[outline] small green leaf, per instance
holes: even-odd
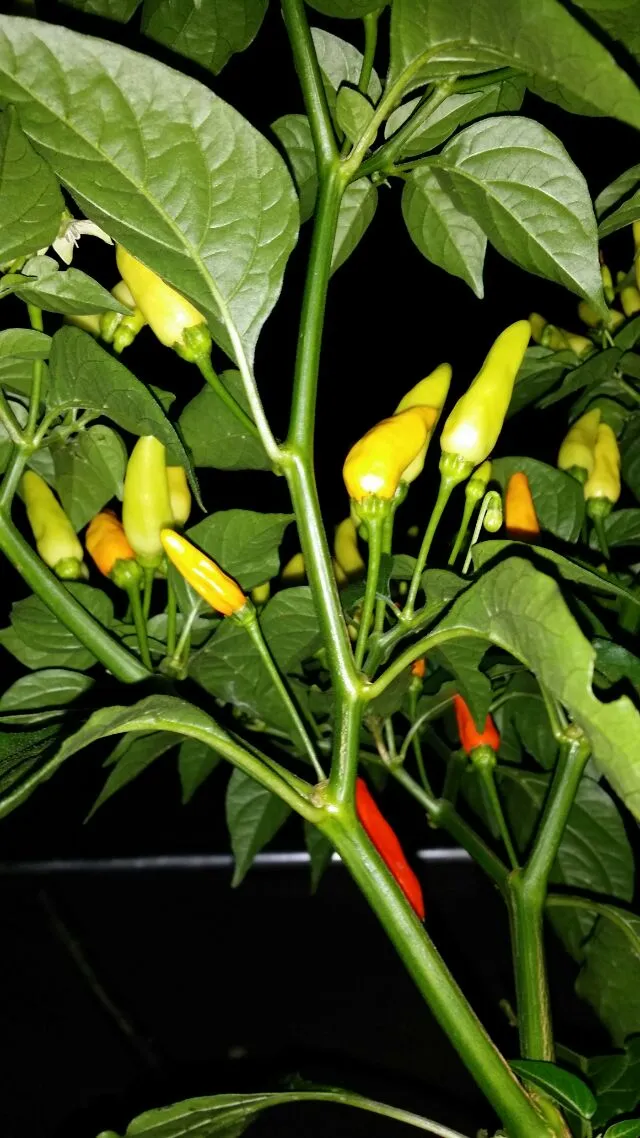
[[[47,359],[51,348],[51,337],[37,330],[25,328],[11,328],[0,331],[0,360],[10,357],[16,357],[23,360]]]
[[[249,432],[209,385],[205,384],[201,391],[183,408],[178,423],[183,440],[190,452],[194,466],[226,470],[268,470],[272,468],[261,441]],[[249,413],[248,403],[239,372],[230,370],[224,372],[220,377],[222,383],[245,411]]]
[[[619,1114],[630,1114],[640,1102],[640,1036],[636,1036],[625,1045],[624,1050],[616,1054],[597,1056],[589,1059],[586,1072],[595,1090],[598,1101],[598,1108],[593,1121],[594,1126],[603,1124]]]
[[[574,353],[567,351],[558,353],[538,345],[527,348],[523,362],[517,375],[508,412],[508,418],[532,403],[537,403],[562,377],[568,369],[573,368],[578,360]]]
[[[637,188],[640,181],[640,165],[635,165],[620,175],[601,192],[596,199],[594,205],[596,216],[600,219],[616,205],[631,194]]]
[[[332,274],[346,261],[361,240],[374,217],[377,205],[378,191],[365,177],[349,184],[342,198],[336,230],[331,267]]]
[[[290,114],[281,117],[272,123],[271,128],[284,148],[291,170],[299,198],[300,218],[301,224],[313,215],[317,191],[317,166],[309,122],[305,115]]]
[[[208,746],[199,740],[193,739],[187,739],[180,745],[178,759],[178,768],[182,791],[182,802],[185,806],[191,799],[197,790],[204,782],[218,765],[220,761],[220,756]]]
[[[483,271],[487,240],[485,234],[473,217],[459,208],[454,199],[442,185],[433,167],[425,164],[414,169],[405,182],[402,200],[402,212],[410,236],[422,254],[439,267],[465,281],[479,298],[484,296]]]
[[[123,486],[127,457],[125,446],[119,435],[109,427],[99,424],[91,427],[63,445],[53,450],[56,489],[64,509],[76,530],[80,530],[114,497],[122,498]]]
[[[53,708],[73,702],[93,687],[95,681],[80,672],[59,668],[49,668],[20,678],[7,689],[0,698],[0,713],[15,709],[25,710]]]
[[[85,273],[73,268],[43,273],[36,277],[32,284],[28,275],[21,276],[22,284],[12,289],[24,303],[36,305],[46,311],[68,315],[79,315],[114,311],[126,315],[129,310],[113,297],[111,293]],[[29,266],[25,265],[25,275]]]
[[[592,1118],[597,1106],[596,1099],[589,1087],[577,1075],[549,1062],[523,1059],[510,1061],[510,1066],[522,1078],[547,1094],[562,1107],[586,1119]]]
[[[363,93],[356,88],[344,85],[338,89],[336,104],[336,118],[338,125],[351,143],[356,143],[364,133],[374,113],[374,109],[371,103]]]
[[[236,579],[243,589],[250,589],[276,576],[280,565],[279,548],[286,528],[293,520],[293,514],[264,514],[247,510],[234,509],[216,512],[187,530],[187,536],[223,568],[225,572]]]
[[[42,247],[48,247],[57,235],[64,207],[64,201],[56,178],[50,168],[35,151],[19,125],[14,107],[10,106],[0,117],[0,215],[2,222],[0,233],[0,261],[7,262],[21,255],[31,253]]]
[[[313,27],[311,31],[314,45],[324,82],[330,110],[335,112],[338,89],[346,83],[354,87],[358,86],[363,63],[363,54],[350,43],[323,29]],[[369,82],[366,94],[374,105],[378,102],[382,90],[380,80],[375,70],[373,70]]]
[[[518,110],[521,106],[524,94],[524,81],[522,76],[514,76],[501,82],[484,86],[476,91],[459,92],[450,95],[427,117],[417,116],[415,131],[406,138],[399,156],[406,159],[428,152],[440,146],[457,128],[486,115]],[[422,101],[419,97],[408,101],[391,114],[385,126],[385,138],[391,137],[408,119]]]
[[[306,821],[304,825],[305,844],[310,857],[311,877],[311,890],[312,894],[316,892],[320,883],[321,879],[329,865],[333,854],[333,847],[330,841],[317,827]]]
[[[640,1119],[621,1121],[615,1124],[606,1131],[603,1138],[639,1138],[640,1134]]]
[[[68,5],[78,9],[89,15],[94,15],[124,23],[128,22],[140,4],[142,0],[63,0]]]
[[[226,799],[226,815],[235,862],[235,869],[231,886],[238,886],[246,875],[257,853],[275,836],[286,820],[290,812],[290,807],[243,772],[235,769],[229,781]]]
[[[28,668],[59,667],[83,671],[95,665],[95,657],[54,615],[37,596],[33,595],[13,604],[10,615],[11,627],[0,631],[0,642]],[[66,586],[76,599],[104,626],[109,627],[113,618],[113,605],[109,597],[99,589],[73,582]]]
[[[259,31],[267,9],[267,0],[225,0],[224,4],[203,4],[198,0],[144,0],[142,30],[153,39],[217,74],[221,71],[233,54],[247,48]]]

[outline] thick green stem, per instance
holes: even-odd
[[[43,373],[43,360],[37,358],[33,363],[33,374],[27,422],[25,430],[25,438],[30,441],[34,439],[40,407]],[[43,332],[43,323],[42,310],[36,306],[27,305],[31,327],[38,331]]]
[[[510,1138],[549,1138],[550,1130],[486,1033],[400,889],[353,816],[345,818],[346,811],[334,816],[328,815],[320,826],[333,843],[345,865],[364,894],[432,1012],[490,1103],[502,1120]]]
[[[407,599],[402,615],[403,620],[409,620],[413,615],[417,595],[420,588],[421,579],[438,525],[453,490],[458,483],[453,479],[442,476],[440,483],[438,495],[424,536],[414,570]]]
[[[378,171],[391,172],[395,159],[400,155],[405,144],[425,123],[428,119],[452,92],[455,88],[455,78],[438,83],[435,87],[393,136],[376,150],[374,154],[361,165],[360,172],[361,176]]]
[[[506,851],[512,869],[519,869],[519,862],[502,806],[496,785],[494,771],[490,765],[482,763],[475,766],[479,778],[481,782],[487,813],[494,821]]]
[[[25,467],[27,459],[27,449],[15,447],[1,485],[0,490],[0,510],[9,518],[12,503]]]
[[[358,89],[365,94],[368,90],[373,68],[377,43],[378,25],[380,11],[374,11],[365,15],[363,19],[365,41],[362,66],[358,82]]]
[[[0,548],[33,591],[53,613],[96,657],[116,678],[125,683],[135,683],[149,678],[149,672],[140,661],[109,634],[57,579],[26,542],[6,517],[0,514]]]
[[[194,361],[203,377],[221,401],[232,413],[245,431],[256,438],[260,438],[260,433],[254,421],[239,404],[233,396],[227,389],[213,368],[209,357],[203,356]]]
[[[354,799],[360,744],[360,734],[363,710],[362,699],[356,694],[350,693],[343,689],[341,693],[336,692],[336,704],[334,712],[333,749],[329,786],[332,799],[340,805],[352,803]]]
[[[393,532],[395,517],[395,509],[392,508],[389,512],[388,516],[384,518],[382,530],[382,542],[381,551],[383,556],[390,556],[392,551]],[[376,602],[374,624],[374,633],[378,636],[382,634],[384,627],[384,620],[388,597],[382,596],[378,596]]]
[[[512,931],[512,946],[516,986],[518,1023],[522,1057],[553,1061],[554,1051],[544,953],[543,916],[550,873],[558,852],[568,817],[590,752],[587,742],[579,729],[570,726],[566,729],[560,748],[558,761],[531,854],[524,869],[513,873],[510,879],[509,902]]]
[[[375,607],[382,549],[382,537],[385,520],[382,516],[368,519],[369,554],[368,559],[366,586],[355,652],[355,660],[356,668],[361,669],[363,662],[372,618]]]
[[[137,582],[132,582],[130,586],[127,590],[128,597],[135,628],[142,661],[147,669],[152,670],[152,663],[149,650],[146,619],[144,617],[139,586]]]
[[[288,36],[291,46],[296,70],[304,98],[320,173],[322,174],[323,168],[334,163],[338,156],[333,126],[328,107],[325,90],[306,15],[304,0],[282,0],[282,9]]]

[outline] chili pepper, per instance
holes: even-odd
[[[270,581],[268,581],[254,587],[251,591],[251,598],[254,604],[258,606],[263,606],[269,600],[271,589]]]
[[[387,501],[393,498],[405,473],[420,454],[428,439],[428,435],[438,417],[436,409],[416,405],[378,423],[351,448],[344,463],[343,476],[350,498],[359,502],[371,495]]]
[[[423,469],[429,443],[447,397],[451,380],[452,372],[451,366],[447,363],[443,363],[406,393],[396,408],[395,415],[413,407],[421,407],[436,411],[430,426],[426,442],[418,455],[404,472],[402,481],[411,484]]]
[[[500,334],[492,346],[479,372],[464,395],[459,399],[445,423],[440,440],[443,454],[455,456],[458,461],[475,466],[483,462],[492,451],[500,434],[510,401],[516,376],[522,362],[531,334],[530,321],[522,320],[511,325]]]
[[[132,583],[139,585],[143,574],[135,559],[135,553],[127,539],[123,525],[112,510],[104,510],[94,517],[87,528],[85,539],[86,548],[100,572],[113,580],[115,584],[127,590]]]
[[[503,523],[503,513],[502,500],[498,492],[491,490],[487,495],[485,512],[482,521],[482,525],[485,530],[492,533],[498,532],[501,528]]]
[[[38,552],[43,561],[62,579],[71,580],[89,576],[83,560],[83,549],[71,523],[59,502],[45,481],[35,471],[26,471],[22,479],[22,490],[28,519],[35,539]]]
[[[616,309],[611,308],[604,319],[600,313],[585,301],[581,301],[578,306],[578,314],[580,318],[588,327],[597,328],[605,327],[614,332],[624,321],[624,315]],[[556,332],[560,332],[568,342],[574,337],[562,329],[556,329]],[[576,337],[580,341],[585,339],[582,337]],[[583,353],[574,349],[578,355]]]
[[[489,746],[495,753],[500,745],[500,736],[491,716],[487,715],[482,731],[478,730],[471,712],[465,700],[460,694],[455,694],[454,699],[454,707],[460,743],[466,755],[470,756],[473,751],[482,746]]]
[[[138,438],[129,459],[125,475],[123,503],[123,524],[127,538],[141,564],[149,568],[156,568],[163,557],[160,530],[173,523],[173,519],[165,461],[165,446],[152,435]]]
[[[631,318],[640,312],[640,292],[638,288],[631,284],[625,285],[623,283],[626,278],[626,274],[620,271],[617,275],[617,280],[620,292],[620,299],[624,313],[627,318]]]
[[[529,319],[532,329],[531,338],[537,343],[554,351],[572,350],[579,357],[585,356],[594,350],[594,344],[589,338],[573,333],[549,323],[543,317],[536,313],[531,313]],[[603,319],[591,308],[600,325]]]
[[[95,337],[99,337],[101,333],[100,315],[96,314],[82,314],[76,315],[66,314],[63,318],[64,323],[73,325],[80,328]]]
[[[505,527],[510,537],[526,539],[541,533],[527,475],[520,470],[511,475],[507,485],[505,497]]]
[[[421,921],[425,918],[424,900],[419,880],[407,861],[399,841],[394,831],[382,814],[374,800],[363,778],[358,778],[356,782],[355,801],[357,814],[364,830],[412,907]]]
[[[118,268],[136,303],[157,338],[166,346],[173,348],[186,358],[193,361],[210,353],[211,339],[204,316],[185,298],[155,273],[121,246],[117,246],[116,257]]]
[[[332,566],[335,578],[339,588],[344,587],[349,582],[349,578],[335,557],[332,560]]]
[[[422,679],[424,677],[426,669],[426,662],[424,657],[417,658],[419,659],[414,660],[411,666],[411,672],[412,676]]]
[[[361,575],[366,567],[358,546],[358,536],[356,526],[352,518],[348,516],[335,528],[334,543],[334,549],[335,559],[345,581]]]
[[[299,552],[292,556],[283,568],[281,572],[281,580],[289,585],[302,583],[306,578],[306,571],[303,553]]]
[[[587,512],[593,517],[596,513],[601,517],[606,516],[619,498],[621,493],[620,472],[620,454],[615,434],[607,423],[599,422],[595,444],[593,468],[584,486],[584,496],[587,502]]]
[[[600,253],[601,262],[600,265],[600,270],[604,294],[607,304],[611,305],[615,298],[615,290],[613,284],[612,276],[609,268],[604,262],[602,258],[602,253]]]
[[[168,483],[170,503],[174,525],[183,528],[189,517],[191,510],[191,498],[186,473],[182,466],[166,466],[166,474]]]
[[[230,616],[240,611],[248,603],[248,599],[236,581],[230,577],[213,561],[181,535],[171,529],[166,528],[161,531],[161,539],[164,550],[180,574],[209,605],[223,616]]]
[[[593,471],[596,440],[601,413],[599,408],[594,408],[583,415],[571,426],[560,447],[557,463],[559,469],[566,471],[571,474],[583,484]]]

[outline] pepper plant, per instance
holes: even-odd
[[[621,172],[592,206],[587,184],[557,136],[519,111],[526,89],[577,114],[611,116],[640,128],[640,93],[620,63],[640,53],[633,8],[541,0],[391,0],[282,0],[283,26],[304,105],[277,119],[268,138],[216,94],[217,72],[258,34],[267,0],[210,5],[181,0],[77,0],[88,34],[36,19],[0,16],[0,293],[14,318],[0,335],[0,549],[32,593],[14,603],[0,642],[27,671],[1,697],[0,815],[10,813],[70,758],[101,739],[119,737],[98,806],[174,745],[187,799],[223,758],[233,767],[226,802],[238,880],[292,811],[303,820],[316,878],[335,850],[365,896],[427,1005],[487,1099],[482,1126],[499,1125],[508,1138],[639,1136],[640,919],[631,912],[633,861],[622,818],[640,818],[640,662],[632,649],[640,623],[640,591],[632,551],[640,533],[640,510],[620,498],[619,452],[627,502],[639,497],[640,310],[630,225],[640,220],[640,167]],[[486,242],[519,267],[561,285],[579,299],[583,330],[566,331],[533,314],[502,330],[472,384],[441,365],[423,382],[397,371],[385,421],[356,423],[343,474],[350,498],[332,555],[314,475],[314,428],[326,302],[333,272],[371,235],[379,188],[399,180],[405,228],[425,258],[481,295]],[[500,893],[510,915],[520,1054],[500,1055],[432,941],[418,879],[376,802],[389,779],[402,786],[410,808],[464,846]],[[236,1135],[269,1106],[308,1098],[347,1104],[446,1138],[461,1138],[436,1121],[347,1092],[310,1088],[266,1094],[220,1095],[152,1110],[131,1123],[131,1135]],[[312,225],[286,436],[278,438],[262,406],[265,378],[254,371],[255,342],[279,297],[300,224]],[[578,965],[577,987],[612,1035],[612,1053],[594,1059],[576,1055],[554,1037],[545,965],[544,922],[549,921]],[[208,508],[197,468],[258,470],[286,480],[291,514]],[[555,408],[568,435],[558,468],[533,456],[507,456],[499,449],[504,418],[533,405]],[[137,336],[163,342],[187,401],[175,415],[172,394],[133,374],[121,357]],[[141,22],[147,55],[91,36],[90,14]],[[112,277],[99,281],[70,265],[75,241],[114,243]],[[615,280],[599,261],[598,238],[626,233],[627,254]],[[394,519],[405,497],[420,520],[420,553],[412,556]],[[294,522],[303,558],[279,580],[279,545]],[[202,83],[153,58],[156,43],[201,66]]]

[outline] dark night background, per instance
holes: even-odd
[[[417,994],[371,914],[340,866],[330,867],[315,898],[310,898],[306,868],[254,869],[240,889],[231,891],[229,871],[115,873],[17,876],[9,871],[16,861],[227,851],[223,801],[226,772],[219,768],[186,808],[181,807],[174,756],[164,758],[82,825],[104,778],[96,752],[85,752],[68,764],[20,810],[2,822],[0,894],[4,917],[1,939],[3,1073],[0,1119],[2,1138],[93,1138],[106,1127],[122,1132],[134,1113],[182,1098],[225,1091],[277,1089],[290,1074],[351,1089],[421,1112],[469,1133],[493,1123],[489,1111]],[[534,309],[577,330],[576,299],[552,284],[527,275],[488,249],[484,302],[423,259],[406,234],[400,211],[400,186],[381,188],[376,218],[361,244],[332,280],[327,312],[317,435],[318,476],[327,520],[336,523],[348,509],[339,471],[347,448],[376,420],[390,413],[403,392],[445,358],[451,361],[460,390],[468,384],[497,332]],[[508,1056],[518,1042],[498,1001],[513,998],[505,915],[500,901],[473,864],[444,862],[421,865],[429,930],[479,1014]],[[303,109],[276,0],[256,41],[215,79],[126,29],[45,2],[38,5],[39,16],[137,46],[206,81],[268,136],[271,120]],[[637,134],[612,120],[575,118],[529,95],[522,110],[559,135],[596,194],[637,158]],[[283,295],[259,342],[256,372],[276,433],[284,434],[304,266],[310,231],[307,224],[287,270]],[[269,1112],[254,1126],[257,1134],[400,1134],[397,1124],[333,1107],[306,1106]],[[551,942],[555,1017],[559,1039],[585,1053],[610,1049],[605,1031],[572,993],[573,966]],[[261,475],[202,472],[206,508],[289,509],[284,482]],[[147,331],[128,352],[124,361],[139,377],[177,391],[179,408],[199,389],[192,368],[155,344]],[[561,406],[553,423],[530,410],[511,421],[499,444],[499,454],[527,453],[551,461],[567,423]],[[384,806],[410,849],[448,844],[391,786]],[[136,1030],[134,1040],[119,1028],[88,986],[64,941],[69,935],[78,942],[105,990]],[[113,285],[112,252],[87,238],[74,263]],[[434,481],[426,475],[412,492],[398,533],[428,513]],[[630,266],[631,238],[623,233],[606,245],[612,271]],[[362,46],[357,22],[330,22],[310,11],[311,20]],[[301,849],[301,827],[292,820],[276,839],[277,849]],[[16,596],[21,584],[5,569],[5,597]],[[14,676],[14,661],[3,653],[3,689]],[[292,527],[282,552],[287,556],[298,548]]]

